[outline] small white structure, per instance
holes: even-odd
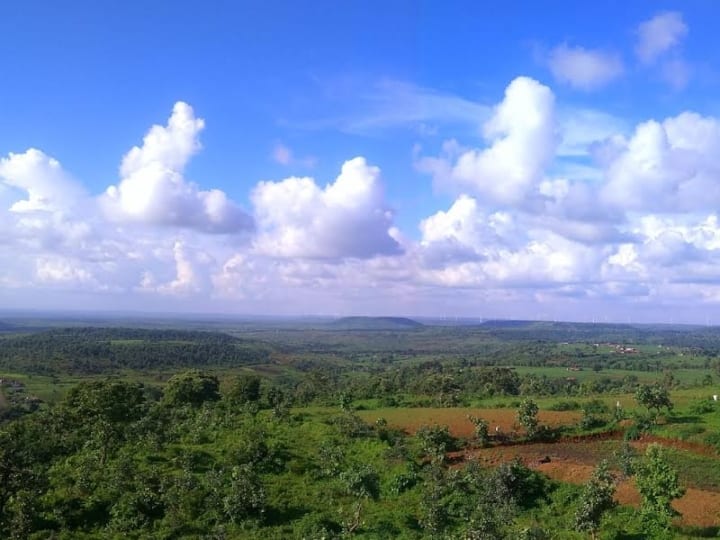
[[[713,395],[713,399],[714,401],[718,401],[718,395]]]

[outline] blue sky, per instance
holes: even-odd
[[[385,314],[628,320],[661,320],[670,308],[680,320],[707,322],[720,301],[720,231],[715,220],[720,194],[720,102],[720,67],[716,3],[441,2],[72,2],[30,1],[3,6],[0,27],[3,78],[0,84],[0,274],[0,306],[43,308],[133,309],[272,314]]]

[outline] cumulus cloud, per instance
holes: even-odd
[[[624,70],[621,58],[616,54],[600,50],[587,49],[582,47],[572,47],[566,44],[561,44],[553,49],[549,55],[548,62],[551,72],[557,80],[578,89],[589,91],[605,86],[622,75]]]
[[[110,186],[100,200],[107,217],[116,222],[129,222],[186,227],[213,233],[229,233],[250,229],[251,218],[222,191],[217,189],[203,190],[184,177],[184,169],[191,157],[201,149],[199,135],[204,127],[204,120],[195,117],[193,109],[187,103],[177,102],[166,126],[154,125],[144,137],[142,146],[135,146],[124,156],[120,169],[121,179],[118,185]]]
[[[311,177],[293,177],[277,182],[260,182],[251,194],[259,229],[255,247],[258,252],[281,257],[337,258],[344,257],[355,257],[364,258],[379,254],[400,253],[399,245],[392,235],[392,214],[384,200],[379,168],[368,164],[364,158],[358,157],[344,163],[340,174],[334,182],[321,189]]]
[[[544,287],[566,283],[581,283],[593,278],[596,266],[602,259],[602,251],[555,233],[542,226],[533,229],[531,222],[517,222],[523,217],[504,212],[486,212],[479,205],[477,200],[467,196],[460,196],[447,211],[441,211],[420,222],[422,237],[417,251],[421,276],[429,282],[455,287]]]
[[[186,104],[177,104],[167,125],[153,127],[140,145],[130,150],[121,162],[121,182],[98,197],[90,196],[56,160],[36,149],[0,158],[0,285],[3,291],[33,289],[53,294],[68,291],[124,301],[140,297],[138,306],[222,309],[269,313],[323,313],[395,312],[437,314],[442,307],[488,316],[550,316],[548,305],[583,308],[582,302],[608,302],[607,306],[675,301],[713,305],[720,299],[720,227],[717,212],[720,207],[720,120],[688,111],[662,120],[647,120],[630,129],[625,122],[598,110],[558,106],[549,88],[523,76],[511,82],[502,100],[484,117],[482,145],[452,139],[444,142],[440,157],[416,157],[417,167],[432,173],[438,186],[452,188],[456,200],[419,218],[417,231],[398,231],[379,168],[358,157],[344,163],[338,176],[325,185],[310,176],[258,183],[250,194],[255,226],[252,236],[207,234],[245,230],[250,218],[221,192],[202,189],[185,178],[188,161],[200,150],[199,135],[204,125]],[[275,157],[291,166],[300,165],[289,146]],[[490,312],[477,312],[490,303]]]
[[[9,211],[19,213],[37,211],[50,211],[67,210],[78,204],[85,196],[84,192],[78,183],[65,171],[57,160],[36,149],[32,148],[21,154],[10,153],[6,158],[0,159],[0,178],[6,185],[26,193],[26,198],[17,201],[12,204]]]
[[[168,295],[186,295],[202,291],[202,279],[198,272],[185,243],[180,240],[176,240],[173,245],[172,254],[175,267],[175,277],[170,281],[163,283],[158,283],[154,275],[149,271],[144,272],[140,284],[140,289],[144,291],[157,292]]]
[[[608,141],[598,154],[605,167],[606,181],[602,191],[603,200],[622,209],[633,211],[675,212],[700,211],[714,209],[720,204],[720,159],[716,151],[720,144],[720,122],[715,118],[701,116],[695,113],[687,112],[660,122],[652,120],[639,124],[630,138],[619,137]]]
[[[457,157],[447,154],[439,158],[423,158],[418,161],[418,168],[434,175],[437,182],[472,192],[487,201],[507,205],[519,203],[542,179],[546,168],[553,159],[558,143],[554,97],[551,89],[528,77],[518,77],[507,87],[503,101],[497,105],[492,116],[484,125],[483,134],[489,145],[485,148],[461,151]]]
[[[669,51],[679,45],[688,33],[688,28],[683,19],[682,14],[678,12],[668,11],[656,15],[650,19],[643,22],[637,28],[637,40],[635,51],[641,62],[648,64],[653,63]]]

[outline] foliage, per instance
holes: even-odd
[[[178,406],[187,405],[198,406],[207,401],[216,401],[220,398],[219,389],[219,382],[217,377],[205,374],[197,370],[192,370],[174,376],[169,380],[164,392],[163,401],[170,406]]]
[[[536,403],[530,399],[524,399],[521,403],[518,409],[518,421],[526,430],[528,438],[532,439],[536,437],[539,431],[539,423],[537,417],[539,409]]]
[[[474,426],[474,432],[475,438],[478,444],[482,447],[487,446],[490,441],[488,426],[488,422],[481,418],[476,417],[472,415],[468,415],[468,419]]]
[[[575,530],[590,533],[591,537],[595,538],[600,528],[602,519],[606,512],[614,508],[617,504],[614,499],[615,487],[615,480],[610,472],[606,461],[602,461],[596,468],[584,489],[575,516]]]
[[[680,487],[677,472],[668,464],[661,446],[652,443],[648,447],[643,459],[638,462],[636,469],[636,481],[642,500],[640,512],[646,527],[658,537],[669,534],[672,518],[680,514],[671,505],[672,501],[684,495],[685,490]]]
[[[669,393],[667,387],[657,384],[653,385],[640,385],[635,394],[635,398],[639,405],[646,407],[649,411],[654,409],[658,414],[663,407],[669,412],[673,408],[673,404],[670,399]]]
[[[231,403],[241,405],[257,402],[260,398],[261,394],[261,379],[257,375],[249,374],[244,374],[236,377],[232,386],[225,396]]]
[[[455,448],[455,440],[451,435],[447,426],[442,426],[434,425],[432,426],[423,426],[417,431],[416,436],[419,439],[421,450],[425,456],[429,457],[432,461],[441,463],[445,461],[446,453]]]
[[[635,474],[635,462],[637,455],[637,453],[627,440],[626,440],[621,443],[619,448],[615,451],[614,456],[623,478],[629,478]]]

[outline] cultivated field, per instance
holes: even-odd
[[[379,418],[384,418],[390,426],[402,429],[413,435],[421,426],[434,425],[447,425],[452,435],[459,437],[472,437],[474,425],[466,418],[470,415],[484,419],[489,423],[490,432],[494,433],[497,427],[504,433],[516,432],[522,434],[522,429],[518,422],[516,409],[458,408],[388,408],[369,411],[359,411],[359,416],[369,422],[373,422]],[[540,423],[552,427],[575,424],[580,418],[582,413],[576,411],[540,411],[538,416]]]

